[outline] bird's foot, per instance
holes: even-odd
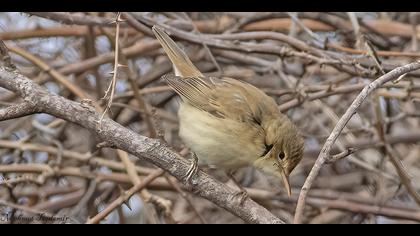
[[[192,162],[189,169],[188,170],[186,176],[186,181],[187,183],[191,183],[191,180],[193,176],[197,173],[198,167],[198,158],[195,153],[192,152],[191,154],[192,158]]]
[[[239,191],[234,194],[234,198],[238,200],[236,201],[239,201],[239,204],[242,206],[247,198],[249,197],[248,193],[243,189],[240,190],[242,191]]]
[[[235,179],[234,174],[237,171],[235,170],[231,171],[228,171],[227,174],[228,176],[233,182],[240,190],[234,194],[234,198],[238,200],[240,205],[242,206],[245,201],[249,196],[247,192],[243,186]]]

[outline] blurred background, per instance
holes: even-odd
[[[179,99],[160,77],[172,71],[171,64],[149,29],[155,24],[162,25],[187,53],[200,70],[211,76],[226,76],[252,83],[274,98],[282,111],[294,121],[305,138],[305,156],[291,176],[292,198],[287,197],[281,183],[250,167],[241,169],[234,176],[247,189],[249,196],[286,222],[292,222],[298,194],[324,143],[337,122],[364,86],[393,69],[417,60],[420,56],[418,42],[420,35],[420,13],[399,12],[339,13],[254,13],[250,12],[220,13],[203,12],[173,13],[122,13],[118,41],[116,42],[116,13],[64,13],[10,13],[0,13],[0,38],[8,47],[13,62],[23,74],[52,92],[75,101],[92,101],[105,108],[107,99],[102,99],[112,78],[116,43],[120,50],[120,63],[125,66],[119,68],[114,97],[109,116],[118,123],[148,137],[164,139],[175,150],[187,154],[179,137],[177,111]],[[347,125],[334,146],[332,154],[351,153],[324,166],[309,193],[304,215],[304,223],[420,223],[420,71],[404,75],[396,81],[387,83],[368,97]],[[107,148],[98,148],[98,138],[76,124],[68,123],[44,113],[0,122],[0,223],[83,223],[97,214],[135,183],[135,178],[127,174],[126,161],[133,163],[138,177],[142,179],[153,171],[156,167],[135,157]],[[99,223],[244,223],[241,219],[214,204],[191,193],[173,177],[166,174],[155,179],[140,193],[136,194]],[[0,87],[0,108],[19,102],[20,97]],[[202,167],[206,172],[235,189],[235,186],[220,169]],[[30,219],[31,215],[44,213],[56,219]]]

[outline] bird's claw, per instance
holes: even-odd
[[[234,194],[234,198],[239,199],[239,204],[242,206],[247,198],[249,197],[248,193],[244,190],[242,190]]]
[[[195,153],[192,153],[192,162],[187,172],[186,177],[186,181],[187,183],[191,183],[191,180],[192,178],[196,173],[198,169],[198,158]]]

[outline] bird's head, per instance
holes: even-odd
[[[277,117],[272,119],[268,119],[262,123],[265,133],[265,141],[266,149],[262,156],[253,163],[255,167],[267,173],[281,178],[289,196],[291,195],[291,190],[288,177],[292,171],[303,158],[304,141],[299,133],[297,128],[286,116],[282,115],[281,117]]]

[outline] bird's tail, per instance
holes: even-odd
[[[172,40],[164,30],[155,25],[152,28],[152,30],[158,40],[171,61],[173,65],[176,75],[182,77],[203,77],[202,73],[195,67],[184,51],[180,49],[178,45]]]

